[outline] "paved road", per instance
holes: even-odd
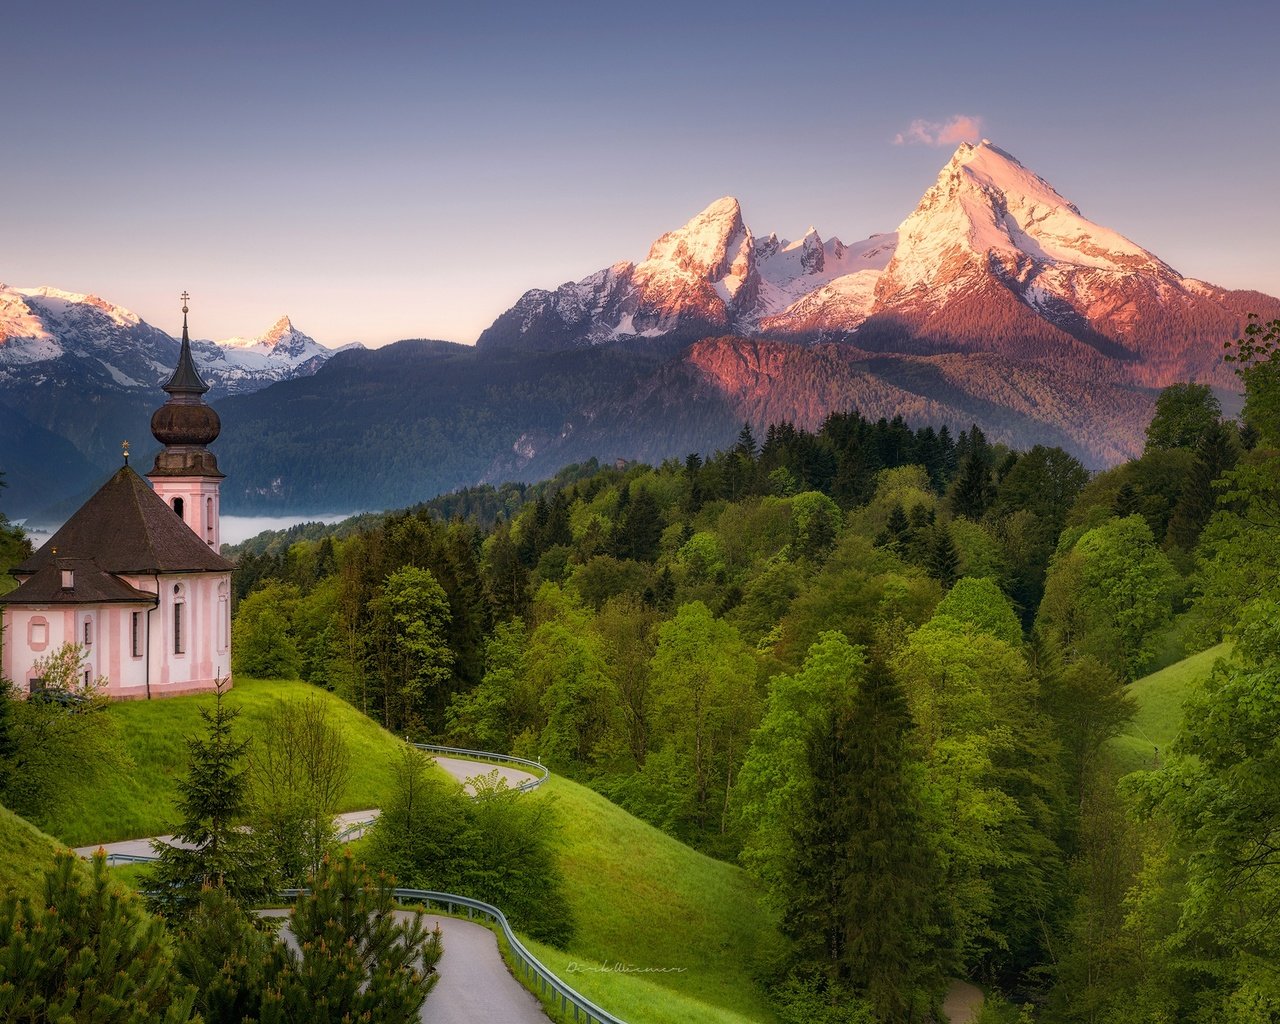
[[[419,1019],[427,1024],[473,1024],[480,1021],[496,1024],[548,1024],[539,1001],[510,974],[501,958],[494,933],[482,926],[469,921],[433,915],[422,915],[428,927],[440,926],[445,951],[438,965],[440,979],[423,1006]],[[263,911],[264,916],[287,916],[288,910]],[[286,941],[297,948],[286,928]],[[408,912],[399,912],[397,916],[403,918],[411,916]]]
[[[499,953],[496,936],[489,929],[469,921],[426,915],[428,926],[440,925],[445,950],[438,966],[440,980],[423,1006],[420,1020],[429,1024],[470,1024],[479,1020],[496,1024],[546,1024],[547,1020],[539,1002],[509,972]],[[530,773],[506,766],[438,756],[436,762],[465,785],[473,778],[497,771],[513,788],[536,777]],[[111,843],[101,846],[109,853],[152,856],[151,839],[142,838]],[[339,831],[352,823],[377,818],[378,809],[343,813],[337,816]],[[91,846],[76,849],[81,856],[88,857],[101,847]],[[267,911],[268,916],[286,916],[289,911]],[[173,842],[173,836],[160,836],[160,841]]]
[[[513,788],[535,778],[533,774],[505,765],[491,764],[450,757],[438,756],[434,758],[438,765],[466,785],[472,779],[496,771]],[[153,855],[150,838],[141,838],[76,848],[76,853],[83,857],[90,858],[97,849],[102,848],[109,854],[113,854],[148,857]],[[369,821],[379,816],[378,808],[360,811],[346,812],[337,816],[336,820],[339,831],[358,821]],[[156,837],[163,843],[174,844],[173,836]],[[361,833],[357,832],[349,838],[356,838]]]

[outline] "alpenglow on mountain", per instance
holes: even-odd
[[[225,512],[315,513],[403,506],[472,483],[540,479],[590,457],[656,460],[730,445],[745,420],[759,431],[782,420],[813,431],[832,413],[856,409],[871,419],[901,416],[912,426],[982,427],[990,439],[1019,447],[1059,445],[1095,469],[1140,453],[1157,388],[1185,379],[1212,383],[1228,409],[1238,408],[1238,381],[1221,360],[1223,343],[1240,335],[1248,312],[1280,318],[1280,299],[1189,279],[1130,239],[1085,217],[1078,207],[1010,155],[986,142],[960,146],[897,229],[851,243],[812,228],[793,241],[752,231],[737,199],[719,198],[681,228],[659,236],[643,261],[617,263],[577,282],[527,292],[471,345],[411,340],[331,358],[283,320],[261,337],[196,347],[223,421],[218,456],[237,468],[221,492]],[[0,413],[6,512],[41,512],[95,484],[118,463],[120,438],[145,436],[153,389],[171,365],[177,342],[126,312],[92,297],[0,288]]]
[[[979,145],[962,144],[898,230],[849,244],[811,229],[795,242],[756,236],[745,223],[737,199],[718,199],[681,228],[661,236],[641,263],[623,262],[552,291],[530,290],[479,337],[480,348],[556,349],[640,338],[682,342],[723,334],[803,342],[844,341],[866,351],[909,353],[984,352],[1079,371],[1119,382],[1157,386],[1192,378],[1229,386],[1232,377],[1221,364],[1221,342],[1234,336],[1245,313],[1275,302],[1255,292],[1235,292],[1186,277],[1121,234],[1086,219],[1075,205],[1009,154],[985,140]]]

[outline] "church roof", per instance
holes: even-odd
[[[126,465],[120,469],[32,556],[10,571],[17,576],[33,575],[58,558],[88,560],[104,573],[136,575],[183,572],[226,572],[236,568],[234,563],[211,550],[135,471]]]
[[[116,576],[101,569],[92,559],[59,558],[48,561],[16,589],[0,597],[0,604],[31,605],[129,603],[157,604],[157,595],[136,589]],[[65,568],[72,571],[72,587],[64,588],[62,572]]]

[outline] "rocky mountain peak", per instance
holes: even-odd
[[[731,272],[733,266],[750,248],[751,236],[743,221],[740,205],[737,199],[727,196],[713,202],[679,229],[664,234],[652,244],[646,262],[671,264],[692,276],[708,281],[715,281]]]

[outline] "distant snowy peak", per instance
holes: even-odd
[[[179,340],[148,324],[133,312],[92,295],[48,287],[16,288],[0,284],[0,381],[25,381],[34,385],[46,380],[68,386],[153,390],[171,374],[178,355]],[[335,353],[296,329],[284,316],[260,337],[223,342],[193,341],[196,363],[214,395],[255,390],[275,381],[312,374]]]
[[[220,347],[247,352],[253,352],[273,358],[295,362],[333,353],[295,327],[288,316],[282,316],[262,335],[251,338],[235,337],[216,342]]]

